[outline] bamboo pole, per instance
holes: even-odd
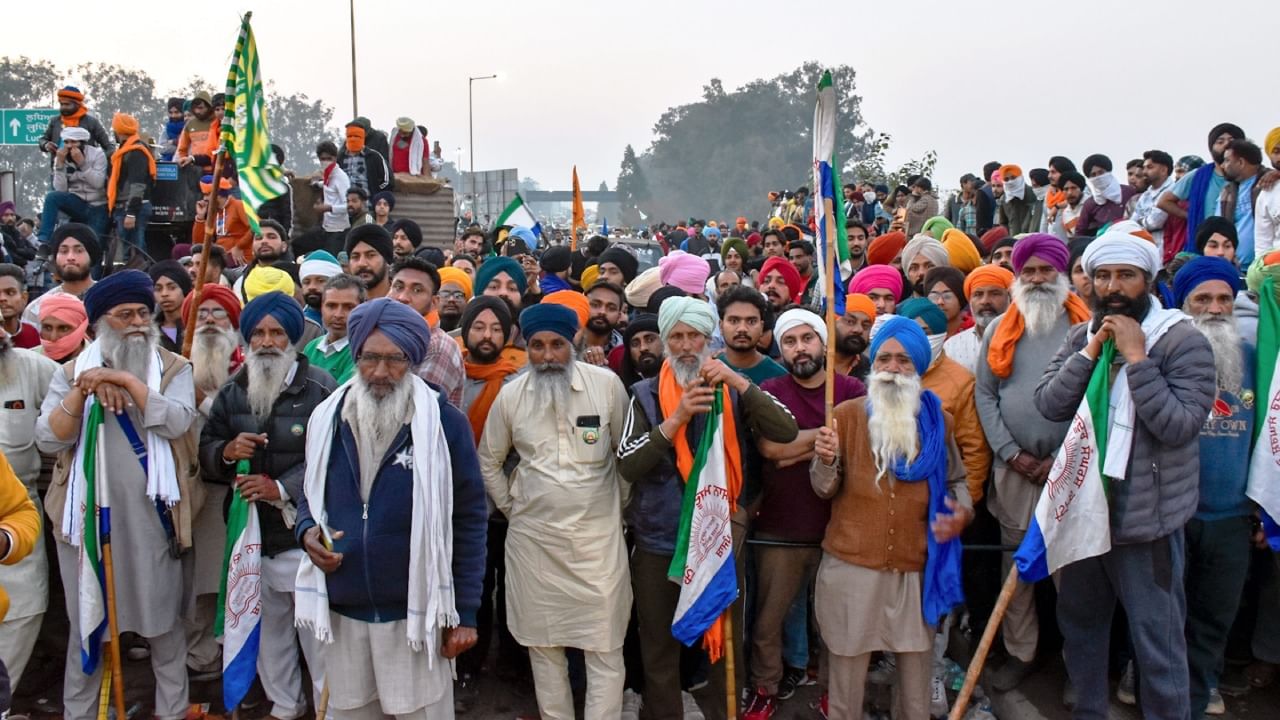
[[[214,158],[212,185],[207,200],[204,237],[199,268],[192,292],[194,297],[188,316],[184,319],[182,355],[189,358],[191,351],[197,320],[199,306],[202,301],[201,294],[205,283],[204,278],[211,254],[211,248],[216,239],[216,200],[222,167],[223,151],[216,151]]]
[[[316,708],[316,720],[325,720],[327,715],[330,693],[329,683],[326,676],[323,684],[319,702]]]
[[[979,677],[984,667],[987,656],[1019,581],[1017,568],[1015,564],[1010,569],[1002,587],[995,606],[967,671],[964,684],[948,716],[948,720],[960,720],[964,715]]]
[[[734,720],[738,717],[737,708],[738,699],[737,694],[736,679],[734,635],[735,630],[733,622],[733,606],[732,605],[724,612],[723,621],[726,699],[727,703],[727,716],[728,720]]]
[[[835,358],[836,335],[835,322],[835,289],[834,276],[836,233],[834,223],[833,199],[824,197],[825,231],[825,286],[823,290],[826,301],[825,316],[828,340],[826,349],[825,372],[825,425],[832,428],[835,384],[834,378],[836,357]]]
[[[120,641],[116,607],[116,599],[112,550],[109,532],[104,537],[102,545],[106,592],[109,637],[108,656],[111,672],[111,681],[115,697],[114,703],[118,720],[126,720],[122,663],[119,645]]]

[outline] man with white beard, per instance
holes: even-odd
[[[1201,256],[1183,265],[1173,280],[1174,298],[1212,345],[1218,392],[1211,412],[1200,431],[1199,444],[1202,461],[1200,467],[1199,499],[1196,513],[1186,526],[1187,655],[1191,681],[1192,718],[1213,705],[1223,706],[1217,687],[1228,635],[1238,610],[1249,565],[1254,504],[1245,496],[1255,415],[1252,399],[1255,394],[1253,346],[1241,338],[1233,316],[1234,297],[1240,290],[1239,273],[1227,259]]]
[[[162,720],[183,719],[189,709],[186,641],[180,618],[183,585],[180,553],[191,546],[191,519],[204,500],[191,428],[196,415],[191,368],[187,360],[157,347],[159,331],[153,320],[154,288],[145,272],[127,270],[114,272],[88,290],[84,305],[96,340],[75,359],[54,375],[35,430],[40,452],[59,455],[45,503],[55,536],[70,625],[63,694],[64,716],[72,720],[96,718],[105,657],[82,665],[82,650],[98,652],[92,628],[81,629],[79,568],[86,563],[82,507],[86,497],[87,481],[84,471],[71,468],[102,467],[109,482],[116,614],[120,632],[135,632],[148,641],[155,682],[155,715]],[[101,439],[94,448],[84,442],[85,432],[97,429]],[[146,453],[135,452],[133,438]]]
[[[992,481],[986,505],[1001,527],[1001,544],[1019,545],[1028,527],[1032,513],[1056,453],[1066,435],[1069,422],[1049,422],[1030,401],[1047,363],[1054,357],[1071,326],[1089,319],[1089,308],[1069,290],[1067,270],[1068,247],[1054,235],[1032,234],[1018,241],[1011,257],[1017,277],[1013,284],[1013,302],[1005,313],[993,321],[984,333],[976,375],[976,403],[985,434],[994,456]],[[993,686],[1002,692],[1017,686],[1032,669],[1039,631],[1032,586],[1019,583],[1001,626],[1009,660],[992,678]],[[1002,575],[1008,572],[1011,556],[1004,553]]]
[[[982,342],[985,332],[995,319],[1007,310],[1011,301],[1011,291],[1015,278],[1009,270],[994,264],[981,265],[968,274],[964,281],[964,291],[974,323],[973,327],[961,331],[946,339],[943,346],[946,355],[976,376]]]
[[[201,435],[200,458],[206,482],[232,485],[245,500],[255,505],[261,533],[261,621],[257,668],[266,696],[273,703],[271,718],[294,720],[307,711],[297,650],[299,641],[312,679],[314,699],[318,705],[324,679],[324,664],[319,641],[310,633],[298,633],[294,626],[294,586],[297,569],[304,556],[290,528],[296,512],[296,498],[301,497],[305,450],[305,428],[313,410],[338,386],[328,373],[315,367],[296,349],[306,322],[300,305],[289,295],[273,291],[250,300],[241,313],[240,332],[250,349],[243,365],[219,391]],[[248,473],[238,473],[239,462],[248,460]]]
[[[624,677],[622,646],[631,612],[632,598],[621,512],[629,492],[614,464],[628,404],[625,388],[613,371],[576,360],[573,344],[580,319],[568,307],[543,303],[523,310],[518,321],[528,352],[528,370],[501,387],[489,412],[479,443],[481,469],[489,496],[508,521],[505,552],[507,617],[511,634],[529,650],[540,715],[546,720],[573,720],[575,714],[564,650],[570,646],[584,652],[587,682],[584,716],[589,720],[615,719],[621,714]],[[513,449],[520,459],[509,476],[504,470],[504,464]]]
[[[974,515],[960,456],[953,434],[953,420],[934,393],[922,389],[920,377],[932,360],[929,341],[916,321],[892,316],[878,330],[870,347],[872,366],[867,398],[844,402],[835,409],[835,428],[820,428],[810,469],[813,491],[832,501],[815,588],[816,618],[828,652],[829,684],[828,715],[833,720],[861,719],[866,675],[872,652],[895,652],[898,677],[894,690],[894,717],[906,720],[928,719],[934,625],[963,600],[959,535]]]
[[[295,532],[308,555],[297,570],[296,622],[329,644],[324,650],[331,710],[353,718],[411,717],[431,720],[454,717],[450,660],[475,644],[485,562],[487,507],[471,429],[465,416],[412,371],[427,355],[429,328],[420,313],[389,298],[379,298],[357,306],[348,319],[349,350],[356,359],[357,374],[316,408],[308,424],[304,478]]]
[[[238,330],[242,304],[229,287],[207,284],[201,289],[190,357],[193,368],[197,405],[201,417],[197,422],[202,423],[209,415],[217,392],[245,360]],[[184,318],[190,316],[191,304],[196,300],[194,291],[186,297],[181,311]]]

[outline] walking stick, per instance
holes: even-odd
[[[323,684],[318,706],[316,708],[316,720],[325,720],[327,713],[329,701],[330,691],[327,675]]]
[[[724,644],[727,705],[727,720],[734,720],[738,717],[737,708],[737,690],[736,685],[734,651],[734,640],[733,609],[731,604],[723,615],[723,631],[725,640]]]
[[[963,717],[997,632],[1019,581],[1016,565],[1011,567],[1002,587],[995,606],[967,671],[964,684],[948,716],[948,720],[959,720]]]
[[[102,546],[106,593],[109,637],[108,648],[112,688],[115,696],[114,703],[118,720],[126,720],[124,697],[124,689],[121,657],[119,645],[119,631],[117,618],[112,549],[110,542],[110,516],[109,509],[102,516]]]
[[[193,288],[194,298],[189,314],[184,320],[185,324],[183,336],[182,355],[189,358],[193,342],[199,307],[202,301],[201,294],[204,284],[204,276],[211,254],[211,246],[215,242],[216,222],[215,209],[224,152],[220,150],[215,152],[214,158],[212,186],[207,198],[204,241],[202,245],[201,260]]]

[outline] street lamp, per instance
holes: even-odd
[[[469,141],[470,186],[472,217],[474,222],[476,215],[476,207],[474,165],[474,134],[473,111],[473,83],[478,80],[497,79],[497,73],[489,75],[468,77],[468,84]]]

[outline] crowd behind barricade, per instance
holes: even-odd
[[[1259,404],[1271,399],[1280,313],[1280,127],[1258,144],[1229,122],[1208,132],[1209,162],[1153,149],[1126,163],[1125,183],[1108,156],[1050,157],[1044,169],[992,162],[943,199],[924,176],[897,187],[855,181],[841,189],[843,312],[828,329],[817,207],[806,189],[772,195],[769,217],[656,223],[640,232],[663,251],[647,268],[632,245],[595,234],[558,242],[524,226],[463,226],[451,248],[428,247],[414,221],[394,218],[396,175],[433,169],[424,129],[402,117],[389,137],[359,121],[347,125],[344,147],[320,141],[316,230],[294,234],[292,199],[260,209],[256,229],[237,194],[235,170],[206,178],[191,239],[145,269],[112,269],[105,237],[139,244],[157,159],[133,118],[117,113],[107,130],[68,87],[41,149],[51,155],[51,188],[38,217],[1,204],[0,477],[0,583],[9,593],[0,646],[10,685],[18,689],[41,633],[66,632],[60,711],[70,720],[97,718],[103,666],[89,589],[98,583],[85,510],[109,484],[116,612],[131,660],[150,659],[156,718],[185,719],[208,681],[246,671],[214,632],[236,612],[234,592],[220,605],[230,509],[248,502],[261,529],[260,610],[253,703],[269,703],[271,718],[293,720],[322,705],[336,718],[449,717],[474,711],[483,681],[531,687],[542,719],[574,718],[577,689],[587,718],[725,718],[727,686],[741,689],[741,718],[767,720],[805,685],[821,686],[813,715],[850,720],[891,709],[895,718],[945,714],[952,637],[980,635],[1016,546],[1039,531],[1034,515],[1043,488],[1059,491],[1090,447],[1106,484],[1111,550],[1064,567],[1047,583],[1016,586],[983,688],[1007,693],[1060,652],[1067,671],[1062,698],[1080,718],[1105,717],[1111,693],[1155,719],[1222,714],[1223,696],[1274,683],[1280,656],[1280,571],[1256,499],[1280,495],[1277,465],[1253,462]],[[159,156],[213,170],[220,96],[171,100]],[[683,588],[690,535],[724,532],[723,626],[699,621],[710,596]],[[725,528],[689,527],[691,493],[710,471],[724,483]],[[1110,431],[1094,440],[1075,418],[1088,406]],[[1245,654],[1228,655],[1228,639],[1245,637]],[[825,416],[830,381],[835,422]]]

